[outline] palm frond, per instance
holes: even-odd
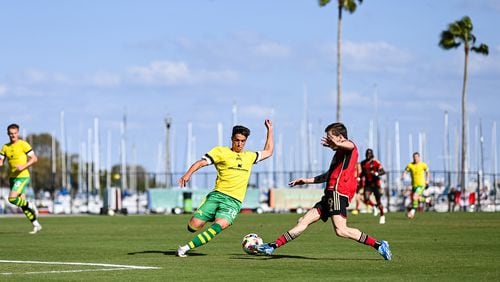
[[[442,32],[440,37],[439,46],[444,49],[448,49],[457,48],[461,43],[457,41],[455,36],[448,30],[446,30]]]
[[[489,54],[489,49],[488,45],[481,43],[483,44],[481,44],[477,47],[475,47],[475,46],[470,49],[475,52],[480,54],[487,55]]]
[[[320,0],[318,1],[320,6],[322,7],[327,5],[330,1],[331,0]]]

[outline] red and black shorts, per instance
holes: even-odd
[[[327,190],[319,202],[314,205],[314,208],[318,209],[322,221],[325,222],[334,215],[342,215],[345,219],[347,216],[347,208],[349,205],[349,201],[347,196],[340,195],[335,191]]]

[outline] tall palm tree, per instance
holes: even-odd
[[[464,71],[463,76],[462,97],[461,101],[462,105],[461,122],[462,120],[461,151],[461,166],[460,181],[461,189],[465,190],[465,176],[467,168],[466,164],[467,150],[467,93],[468,61],[470,51],[485,55],[488,55],[489,49],[487,45],[482,43],[477,46],[476,43],[476,38],[472,32],[473,26],[471,19],[467,16],[464,16],[463,18],[454,22],[449,24],[447,29],[441,32],[439,44],[440,47],[446,50],[454,49],[462,45],[465,54],[464,59]]]
[[[357,7],[357,1],[360,5],[363,0],[338,0],[338,15],[337,38],[337,112],[336,117],[337,121],[341,121],[341,42],[342,20],[342,11],[345,10],[352,14],[354,13]],[[326,6],[332,0],[319,0],[319,5],[322,7]]]

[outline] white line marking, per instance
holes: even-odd
[[[0,263],[7,263],[30,264],[34,264],[57,265],[65,265],[88,266],[95,266],[110,267],[112,268],[92,269],[75,270],[55,271],[29,272],[21,273],[14,273],[10,272],[0,273],[2,275],[27,274],[36,274],[59,273],[72,273],[79,272],[102,271],[129,270],[135,269],[136,270],[157,269],[161,269],[161,267],[140,266],[128,265],[109,264],[97,263],[91,263],[69,262],[55,262],[33,261],[26,261],[4,260],[0,260]]]

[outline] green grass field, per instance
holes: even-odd
[[[298,239],[279,249],[271,257],[246,255],[241,249],[240,240],[246,233],[256,232],[267,241],[272,240],[295,224],[298,214],[240,214],[234,226],[219,235],[210,243],[191,252],[188,258],[174,257],[177,246],[190,240],[193,235],[184,229],[189,215],[173,216],[154,215],[148,216],[82,216],[42,217],[43,231],[36,235],[28,235],[31,225],[22,217],[0,217],[0,281],[165,281],[231,281],[258,281],[262,280],[285,281],[337,280],[434,281],[500,281],[500,213],[418,213],[415,219],[409,220],[401,213],[389,213],[386,225],[378,225],[378,219],[370,215],[349,216],[350,225],[356,227],[378,239],[389,241],[393,255],[393,261],[385,261],[374,249],[349,240],[336,237],[332,231],[331,223],[316,223]],[[154,267],[158,269],[137,269],[121,267],[116,265]],[[91,264],[55,264],[58,262]]]

